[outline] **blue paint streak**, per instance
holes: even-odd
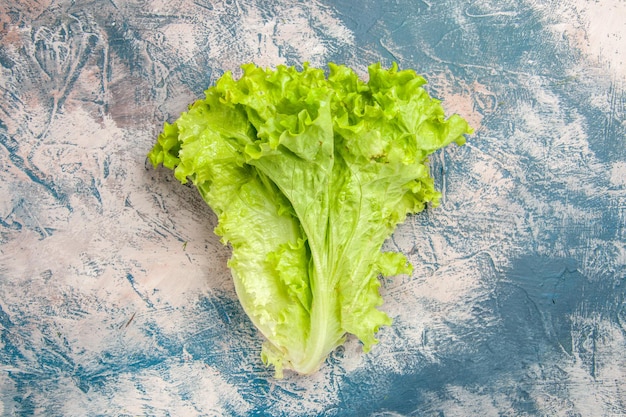
[[[8,152],[10,161],[27,176],[34,183],[42,186],[49,194],[53,196],[58,203],[71,210],[68,199],[64,192],[58,188],[52,179],[48,178],[35,167],[29,167],[21,156],[18,155],[19,145],[16,140],[10,137],[7,133],[0,131],[0,143]]]
[[[6,365],[15,361],[21,361],[25,359],[17,346],[16,335],[13,333],[15,326],[10,317],[2,308],[0,304],[0,339],[3,347],[0,351],[0,364]]]
[[[136,282],[133,275],[131,273],[127,273],[126,278],[130,284],[133,290],[146,304],[149,308],[154,308],[154,306],[150,299],[140,292],[137,287]]]

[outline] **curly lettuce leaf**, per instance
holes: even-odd
[[[389,316],[377,308],[382,305],[379,276],[410,273],[411,268],[403,254],[381,252],[381,246],[408,214],[421,212],[428,204],[437,205],[439,197],[427,166],[427,155],[454,142],[461,146],[472,129],[458,114],[446,119],[442,106],[423,89],[426,80],[411,70],[399,71],[395,64],[387,70],[376,64],[369,66],[369,81],[363,82],[349,67],[330,64],[328,73],[305,65],[301,72],[293,67],[280,66],[273,70],[246,64],[238,81],[228,72],[171,125],[167,123],[148,157],[155,167],[163,163],[183,184],[190,179],[219,218],[216,233],[233,248],[229,263],[240,302],[250,319],[266,338],[261,355],[264,362],[273,366],[278,377],[287,368],[306,375],[317,370],[331,351],[344,342],[347,333],[358,336],[366,352],[377,342],[376,334],[381,326],[392,324]]]

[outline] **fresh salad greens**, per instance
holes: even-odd
[[[328,355],[351,334],[358,336],[366,352],[377,342],[376,333],[381,326],[392,324],[389,316],[377,308],[384,302],[379,293],[379,275],[410,273],[411,267],[402,253],[380,252],[384,242],[408,214],[422,211],[428,203],[436,205],[440,196],[429,173],[427,155],[453,142],[461,146],[472,129],[458,114],[447,118],[439,101],[430,97],[423,86],[427,81],[412,70],[399,70],[396,64],[385,70],[379,63],[369,66],[369,80],[365,83],[347,66],[330,64],[327,72],[306,65],[301,69],[283,66],[268,70],[249,64],[242,66],[243,74],[237,81],[228,71],[173,124],[166,124],[148,158],[156,168],[160,164],[174,171],[174,176],[184,184],[190,179],[218,218],[217,234],[233,248],[229,263],[240,302],[249,317],[266,338],[261,354],[264,363],[272,365],[278,378],[286,368],[306,375],[316,371]]]

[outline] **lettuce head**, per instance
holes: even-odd
[[[377,342],[376,334],[380,327],[392,324],[389,316],[378,308],[382,304],[379,276],[410,273],[411,268],[403,254],[380,251],[383,244],[408,214],[420,212],[429,204],[435,207],[440,196],[428,171],[428,155],[454,142],[461,146],[472,129],[458,114],[447,118],[439,101],[430,97],[423,86],[427,81],[412,70],[384,69],[379,63],[369,66],[369,81],[363,81],[347,66],[330,64],[327,71],[306,65],[301,69],[283,66],[268,70],[247,63],[239,80],[228,71],[172,124],[167,123],[148,156],[153,165],[169,167],[183,184],[190,180],[219,219],[215,231],[233,250],[228,263],[242,308],[266,339],[261,350],[262,361],[274,367],[277,378],[287,369],[306,375],[317,371],[328,355],[351,334],[359,338],[366,352]]]

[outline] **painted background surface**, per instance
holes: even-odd
[[[626,4],[623,0],[507,1],[189,0],[25,1],[3,0],[0,11],[0,415],[403,416],[626,416]],[[401,68],[414,68],[429,80],[428,90],[443,101],[446,109],[466,117],[477,131],[465,147],[451,147],[432,158],[433,173],[444,197],[442,206],[408,219],[387,245],[406,254],[416,268],[413,275],[384,280],[382,292],[394,326],[380,330],[380,344],[364,356],[354,339],[335,352],[317,375],[275,380],[259,359],[261,338],[239,307],[225,262],[230,254],[212,233],[216,219],[192,188],[179,185],[166,170],[153,170],[144,159],[165,119],[172,122],[213,80],[249,60],[261,65],[344,62],[364,74],[368,63],[397,61]]]

